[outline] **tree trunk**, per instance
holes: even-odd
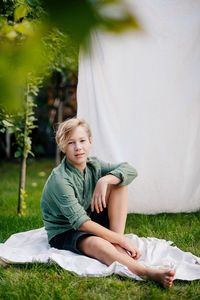
[[[60,124],[63,120],[63,103],[60,99],[58,107],[58,123]],[[58,146],[56,148],[56,164],[57,166],[60,162],[61,158],[61,152]]]
[[[21,158],[20,171],[19,188],[18,206],[18,208],[17,213],[20,214],[21,212],[21,208],[22,202],[24,198],[25,188],[26,172],[26,157],[22,156]]]
[[[6,156],[9,160],[10,156],[10,150],[11,146],[10,148],[10,142],[11,136],[9,132],[8,131],[7,129],[6,134]]]
[[[17,213],[20,214],[22,209],[22,203],[24,199],[25,195],[25,190],[26,172],[26,162],[27,156],[25,155],[26,151],[25,137],[25,133],[27,129],[28,113],[26,105],[27,105],[29,92],[29,85],[27,85],[27,89],[25,101],[26,101],[25,109],[24,128],[24,132],[23,149],[21,159],[20,170],[19,187],[18,206]]]

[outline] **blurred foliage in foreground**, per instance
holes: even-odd
[[[29,153],[32,154],[31,149],[32,140],[30,136],[35,125],[34,108],[34,100],[33,96],[36,96],[45,79],[54,71],[73,70],[77,71],[78,61],[78,49],[81,44],[85,46],[91,31],[99,27],[103,29],[115,32],[119,32],[125,29],[137,28],[137,24],[134,18],[120,0],[60,0],[56,1],[48,0],[3,0],[0,5],[0,117],[0,132],[6,132],[15,133],[16,141],[18,147],[14,157],[21,157],[19,190],[18,205],[18,214],[24,214],[23,210],[27,207],[24,200],[26,193],[25,189],[26,173],[26,160]]]
[[[38,0],[27,0],[22,1],[16,0],[4,0],[0,8],[0,67],[1,71],[0,76],[0,103],[8,110],[18,110],[23,105],[24,99],[24,95],[27,84],[31,84],[33,88],[31,93],[36,94],[43,83],[44,79],[50,75],[53,70],[60,70],[63,68],[77,70],[78,45],[74,42],[70,40],[69,35],[64,34],[57,28],[51,28],[47,26],[43,20],[46,13]]]
[[[60,0],[56,1],[50,0],[3,0],[0,5],[0,67],[1,71],[0,76],[0,104],[3,104],[8,110],[19,109],[23,102],[24,94],[24,87],[26,87],[28,78],[35,82],[35,87],[39,88],[46,77],[54,70],[61,70],[65,69],[77,71],[78,65],[78,51],[80,44],[84,44],[93,29],[98,28],[115,32],[120,32],[126,29],[137,28],[137,24],[134,17],[130,14],[127,7],[119,0]]]

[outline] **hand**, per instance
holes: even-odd
[[[106,195],[108,183],[102,178],[99,179],[97,183],[92,197],[91,204],[91,211],[93,212],[95,207],[97,213],[102,212],[104,207],[105,209],[106,207]]]
[[[119,245],[126,250],[126,251],[133,259],[138,260],[141,255],[141,254],[137,248],[129,239],[124,236],[123,236],[121,241]]]

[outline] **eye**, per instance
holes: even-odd
[[[81,142],[85,142],[87,140],[83,139],[82,138]]]
[[[68,146],[69,145],[73,144],[73,142],[68,142]]]

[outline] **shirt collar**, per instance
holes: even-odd
[[[66,167],[71,171],[79,176],[86,178],[85,177],[85,176],[87,173],[87,163],[86,166],[85,172],[82,172],[82,171],[71,164],[69,162],[66,157],[66,155],[63,160],[63,162],[65,166]]]

